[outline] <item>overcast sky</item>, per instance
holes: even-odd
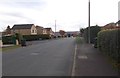
[[[56,21],[57,27],[57,31],[61,30],[70,31],[79,31],[80,28],[84,28],[88,26],[88,0],[25,0],[0,0],[0,31],[4,30],[9,24],[11,28],[14,24],[29,24],[33,23],[33,24],[45,27],[50,27],[54,30],[53,31],[55,30],[54,25],[55,27],[55,19]],[[97,24],[98,25],[103,26],[111,22],[117,22],[118,20],[118,4],[119,0],[91,0],[91,24],[92,26]]]

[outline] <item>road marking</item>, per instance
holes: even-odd
[[[39,55],[39,53],[32,53],[29,55]]]
[[[77,48],[77,43],[75,46],[75,50],[73,63],[72,72],[72,76],[75,76],[75,70],[76,64],[76,60]]]
[[[87,59],[89,58],[85,55],[80,55],[82,56],[78,56],[78,59]]]

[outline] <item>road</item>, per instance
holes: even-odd
[[[11,51],[7,51],[3,53],[2,59],[3,63],[2,62],[3,67],[2,72],[3,70],[3,76],[71,76],[71,74],[73,63],[74,54],[75,46],[74,38],[64,38],[62,39],[55,40],[43,41],[45,42],[38,41],[37,44],[34,44],[26,47],[22,47]]]

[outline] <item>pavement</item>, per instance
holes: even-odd
[[[82,43],[77,45],[76,59],[75,70],[75,74],[73,75],[78,76],[118,76],[118,71],[114,69],[114,68],[108,60],[108,58],[104,55],[96,48],[94,48],[92,44],[88,44],[83,41],[82,42]]]
[[[2,45],[2,48],[13,46],[16,46],[13,44],[9,44],[5,45]]]
[[[73,38],[66,38],[64,39],[53,40],[42,42],[42,43],[38,41],[37,40],[37,44],[32,44],[31,46],[21,47],[17,49],[10,51],[3,52],[2,57],[2,73],[3,71],[2,75],[5,76],[71,76],[72,67],[73,63],[73,59],[74,53],[75,43]]]

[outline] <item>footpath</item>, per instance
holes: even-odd
[[[118,76],[118,72],[112,65],[106,56],[101,53],[97,48],[94,48],[92,44],[89,44],[85,43],[82,39],[82,42],[81,43],[77,45],[76,59],[75,63],[76,61],[75,67],[75,71],[74,75],[77,76]]]

